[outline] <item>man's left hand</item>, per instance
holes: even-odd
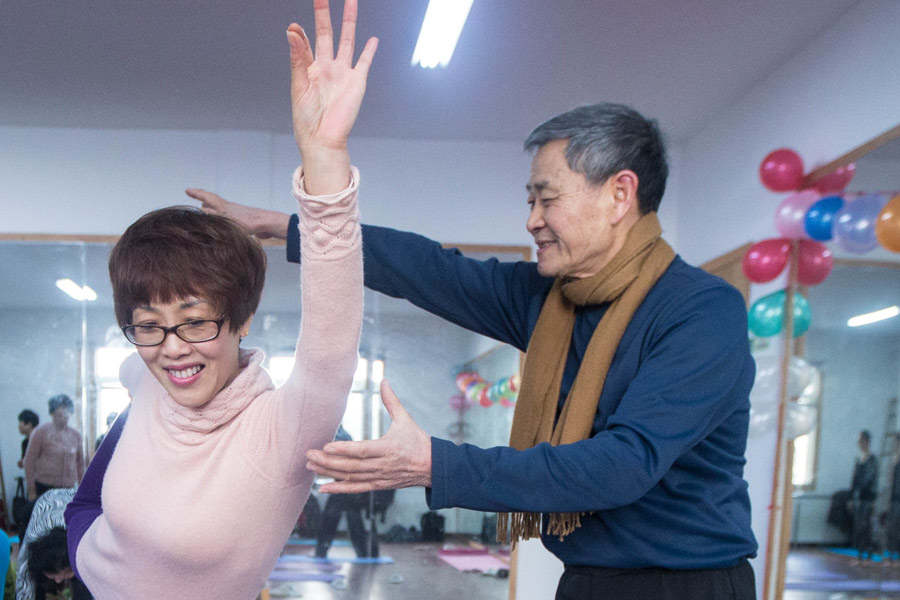
[[[381,385],[382,401],[393,422],[385,436],[376,440],[331,442],[321,450],[310,450],[307,454],[307,468],[319,475],[333,478],[337,481],[322,486],[319,491],[329,493],[356,493],[386,489],[395,489],[418,486],[431,487],[431,438],[412,419],[403,407],[385,379]]]

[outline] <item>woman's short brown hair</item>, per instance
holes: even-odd
[[[137,307],[154,303],[168,303],[192,296],[208,301],[229,323],[229,330],[236,331],[258,308],[265,277],[266,256],[260,244],[238,223],[224,216],[207,214],[194,207],[177,206],[157,210],[146,214],[129,226],[111,251],[109,265],[116,315],[120,326],[131,323],[133,312]]]

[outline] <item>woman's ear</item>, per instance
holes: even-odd
[[[241,338],[246,337],[249,333],[250,327],[255,313],[249,316],[247,320],[243,323],[239,329]]]

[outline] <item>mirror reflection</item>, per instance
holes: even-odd
[[[0,397],[5,432],[13,433],[17,414],[28,408],[38,415],[42,424],[50,419],[46,400],[60,393],[72,397],[76,408],[70,423],[83,433],[85,457],[90,459],[111,415],[120,412],[130,401],[118,378],[119,363],[134,351],[116,324],[107,272],[107,256],[113,244],[106,242],[21,241],[0,241],[0,261],[13,267],[0,270],[0,335],[4,392]],[[518,374],[520,357],[517,350],[456,327],[409,304],[365,290],[365,315],[358,366],[342,427],[355,440],[380,437],[391,424],[379,396],[379,381],[387,378],[413,418],[430,434],[486,447],[507,444],[513,410],[512,403],[460,401],[459,372],[475,372],[487,382],[496,382]],[[324,550],[331,559],[380,558],[402,570],[413,563],[429,569],[442,564],[436,552],[445,542],[470,548],[470,544],[485,545],[485,556],[509,567],[508,552],[494,544],[495,522],[483,513],[461,509],[443,510],[429,517],[422,489],[405,489],[381,498],[376,493],[338,511],[328,508],[327,495],[314,491],[284,552],[313,557],[321,524],[336,513],[337,526]],[[265,364],[277,386],[287,376],[299,328],[299,265],[286,263],[284,247],[269,245],[266,287],[245,346],[261,348],[267,356]],[[0,443],[3,495],[11,506],[23,470],[19,467],[21,436],[4,434]],[[480,598],[508,598],[509,579],[497,577],[473,578],[459,569],[459,590]],[[272,587],[298,595],[335,593],[324,579],[310,577],[308,583],[272,581]],[[501,260],[522,260],[528,248],[499,248],[466,252],[477,259],[495,256]],[[434,542],[424,550],[417,545],[424,540]],[[85,292],[88,299],[72,297]],[[372,540],[380,540],[380,553]]]
[[[813,316],[811,325],[801,344],[802,363],[821,376],[818,407],[809,424],[809,432],[795,439],[792,475],[794,490],[784,598],[848,598],[900,592],[900,474],[894,475],[900,456],[900,421],[898,417],[898,395],[900,391],[900,318],[895,317],[861,325],[851,319],[900,305],[900,257],[881,248],[864,255],[847,253],[829,244],[838,260],[825,282],[805,290]],[[846,190],[849,195],[900,190],[900,140],[895,140],[857,161],[855,177]]]

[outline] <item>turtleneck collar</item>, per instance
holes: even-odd
[[[156,400],[155,407],[165,430],[176,440],[192,445],[201,443],[205,435],[230,422],[264,391],[275,388],[270,377],[261,365],[265,355],[260,349],[241,349],[239,355],[239,373],[231,383],[220,391],[208,402],[201,407],[193,408],[180,405],[167,393],[163,387],[149,372],[138,355],[134,355],[124,362],[119,377],[134,398],[138,392],[135,388],[141,387],[140,381],[144,377],[135,377],[137,368],[143,369],[142,375],[152,380],[153,390],[149,397]]]

